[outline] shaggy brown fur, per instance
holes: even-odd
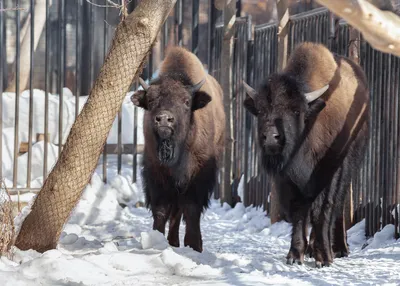
[[[281,204],[286,216],[293,224],[293,230],[291,247],[287,257],[289,264],[296,260],[302,263],[307,246],[307,223],[310,219],[313,227],[313,254],[316,260],[317,266],[328,265],[333,262],[333,251],[342,256],[348,253],[342,215],[344,202],[351,180],[359,169],[366,147],[368,136],[369,98],[366,78],[361,68],[349,59],[332,54],[324,45],[312,43],[301,43],[292,53],[287,66],[282,73],[273,75],[262,84],[257,93],[249,94],[244,103],[247,109],[258,117],[258,130],[263,156],[264,166],[276,182]],[[305,94],[322,88],[329,83],[329,87],[318,99],[307,103]],[[280,148],[280,152],[271,153],[266,142],[278,142],[273,148]],[[275,137],[274,141],[269,138],[271,127]],[[336,219],[336,234],[333,233]]]
[[[152,209],[154,221],[153,228],[165,233],[165,223],[169,220],[170,224],[168,238],[170,245],[179,246],[179,226],[182,215],[186,223],[186,231],[184,243],[198,251],[202,252],[202,243],[200,227],[200,215],[208,206],[210,196],[216,183],[218,167],[224,144],[224,137],[225,117],[222,99],[222,89],[214,78],[206,73],[200,61],[195,55],[181,47],[173,47],[168,50],[165,60],[161,64],[159,78],[152,81],[147,91],[138,91],[133,95],[132,100],[136,105],[146,109],[144,116],[144,132],[145,144],[143,162],[143,175],[147,206]],[[169,116],[170,120],[159,128],[155,119],[160,114]],[[160,155],[166,146],[170,153],[168,160],[164,162]],[[204,80],[204,83],[198,91],[190,92],[190,87]],[[169,138],[169,131],[165,131],[167,124],[173,133]]]

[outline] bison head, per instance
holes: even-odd
[[[302,83],[297,79],[288,75],[282,74],[272,76],[262,84],[258,91],[255,90],[245,83],[246,98],[244,101],[245,108],[258,119],[258,137],[263,156],[262,157],[263,163],[267,170],[274,172],[281,170],[283,167],[294,154],[304,138],[309,126],[316,118],[318,114],[325,106],[325,101],[319,98],[328,88],[328,85],[314,91],[309,91],[306,85]]]
[[[157,152],[160,163],[168,166],[172,166],[178,162],[183,150],[186,139],[193,121],[193,112],[204,107],[211,101],[211,96],[200,90],[206,79],[194,84],[188,78],[181,74],[169,74],[163,75],[151,82],[149,87],[141,78],[140,82],[143,88],[132,95],[131,100],[133,104],[146,110],[148,116],[145,118],[150,119],[150,125],[154,134],[157,147]]]

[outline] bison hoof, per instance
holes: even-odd
[[[327,261],[323,262],[323,263],[319,261],[316,261],[316,268],[321,269],[319,268],[325,267],[329,267],[331,266],[331,262]]]
[[[349,253],[346,251],[339,251],[335,253],[335,257],[338,258],[348,257]]]
[[[306,250],[306,254],[305,252],[306,256],[308,256],[309,258],[313,258],[313,249],[311,245],[309,245]]]
[[[294,261],[294,259],[292,258],[288,258],[286,264],[291,265],[293,265]]]
[[[303,263],[302,261],[298,260],[296,261],[296,260],[292,258],[288,258],[290,259],[287,259],[287,263],[288,265],[292,265],[296,262],[297,262],[298,265],[302,265]]]
[[[169,241],[170,246],[177,247],[178,249],[180,245],[179,241],[178,241],[172,240],[174,241]]]
[[[185,247],[189,247],[193,249],[193,250],[198,252],[201,253],[203,252],[203,249],[202,244],[193,244],[185,243],[184,247],[185,245]]]
[[[292,265],[296,262],[298,265],[302,265],[303,263],[304,257],[303,255],[299,255],[297,256],[292,253],[292,252],[289,252],[288,256],[287,254],[287,262],[285,262],[289,265]]]

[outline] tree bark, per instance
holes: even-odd
[[[142,0],[138,7],[117,26],[111,47],[88,99],[72,127],[64,148],[54,168],[45,182],[34,203],[30,213],[23,223],[15,245],[22,250],[32,249],[42,252],[56,247],[61,231],[71,212],[76,205],[84,189],[89,182],[96,167],[110,129],[133,80],[141,73],[145,60],[149,53],[159,31],[177,0]]]
[[[382,11],[374,6],[374,5],[364,0],[356,0],[352,1],[344,0],[315,0],[320,4],[326,7],[334,13],[347,21],[350,25],[359,30],[367,42],[374,48],[383,52],[395,55],[400,57],[400,17],[390,11]]]
[[[234,25],[236,18],[236,1],[231,0],[224,8],[224,31],[222,47],[221,72],[221,83],[224,94],[224,108],[226,116],[225,137],[225,147],[223,155],[223,161],[222,178],[223,182],[221,185],[221,201],[232,205],[231,183],[232,179],[233,137],[232,114],[232,72],[233,48]]]
[[[20,62],[23,63],[20,67],[20,72],[19,77],[20,81],[19,90],[21,92],[26,89],[29,81],[30,75],[30,65],[31,57],[30,59],[31,39],[31,13],[27,18],[26,22],[21,30],[21,40]],[[46,21],[46,17],[44,16],[46,11],[46,0],[36,0],[34,8],[34,42],[33,51],[35,51],[38,45],[40,37],[44,28]],[[9,92],[15,92],[15,84],[17,75],[18,74],[14,73],[13,77],[6,91]]]

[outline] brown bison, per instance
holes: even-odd
[[[245,83],[246,96],[244,107],[258,119],[258,139],[262,154],[262,162],[264,167],[274,181],[283,214],[293,225],[291,246],[286,260],[290,265],[295,261],[302,264],[307,247],[307,225],[311,221],[313,243],[309,246],[316,261],[316,267],[329,266],[333,261],[334,254],[341,256],[348,255],[348,250],[343,222],[343,212],[344,202],[352,179],[357,173],[364,157],[369,131],[369,95],[366,78],[360,66],[347,58],[332,54],[324,45],[312,43],[301,43],[292,53],[285,69],[280,73],[274,74],[264,81],[256,91]]]
[[[154,79],[148,87],[141,79],[142,90],[135,92],[131,98],[132,102],[145,110],[144,117],[144,138],[145,142],[142,173],[147,207],[151,209],[154,221],[153,228],[164,234],[166,223],[169,219],[169,227],[168,240],[170,245],[179,247],[179,227],[182,216],[186,224],[186,231],[183,245],[188,246],[202,253],[202,240],[200,226],[200,217],[202,213],[209,205],[209,200],[217,180],[217,175],[220,157],[224,147],[224,140],[225,116],[223,106],[223,96],[222,89],[214,78],[205,72],[201,63],[195,55],[180,47],[171,47],[161,65],[158,78]]]

